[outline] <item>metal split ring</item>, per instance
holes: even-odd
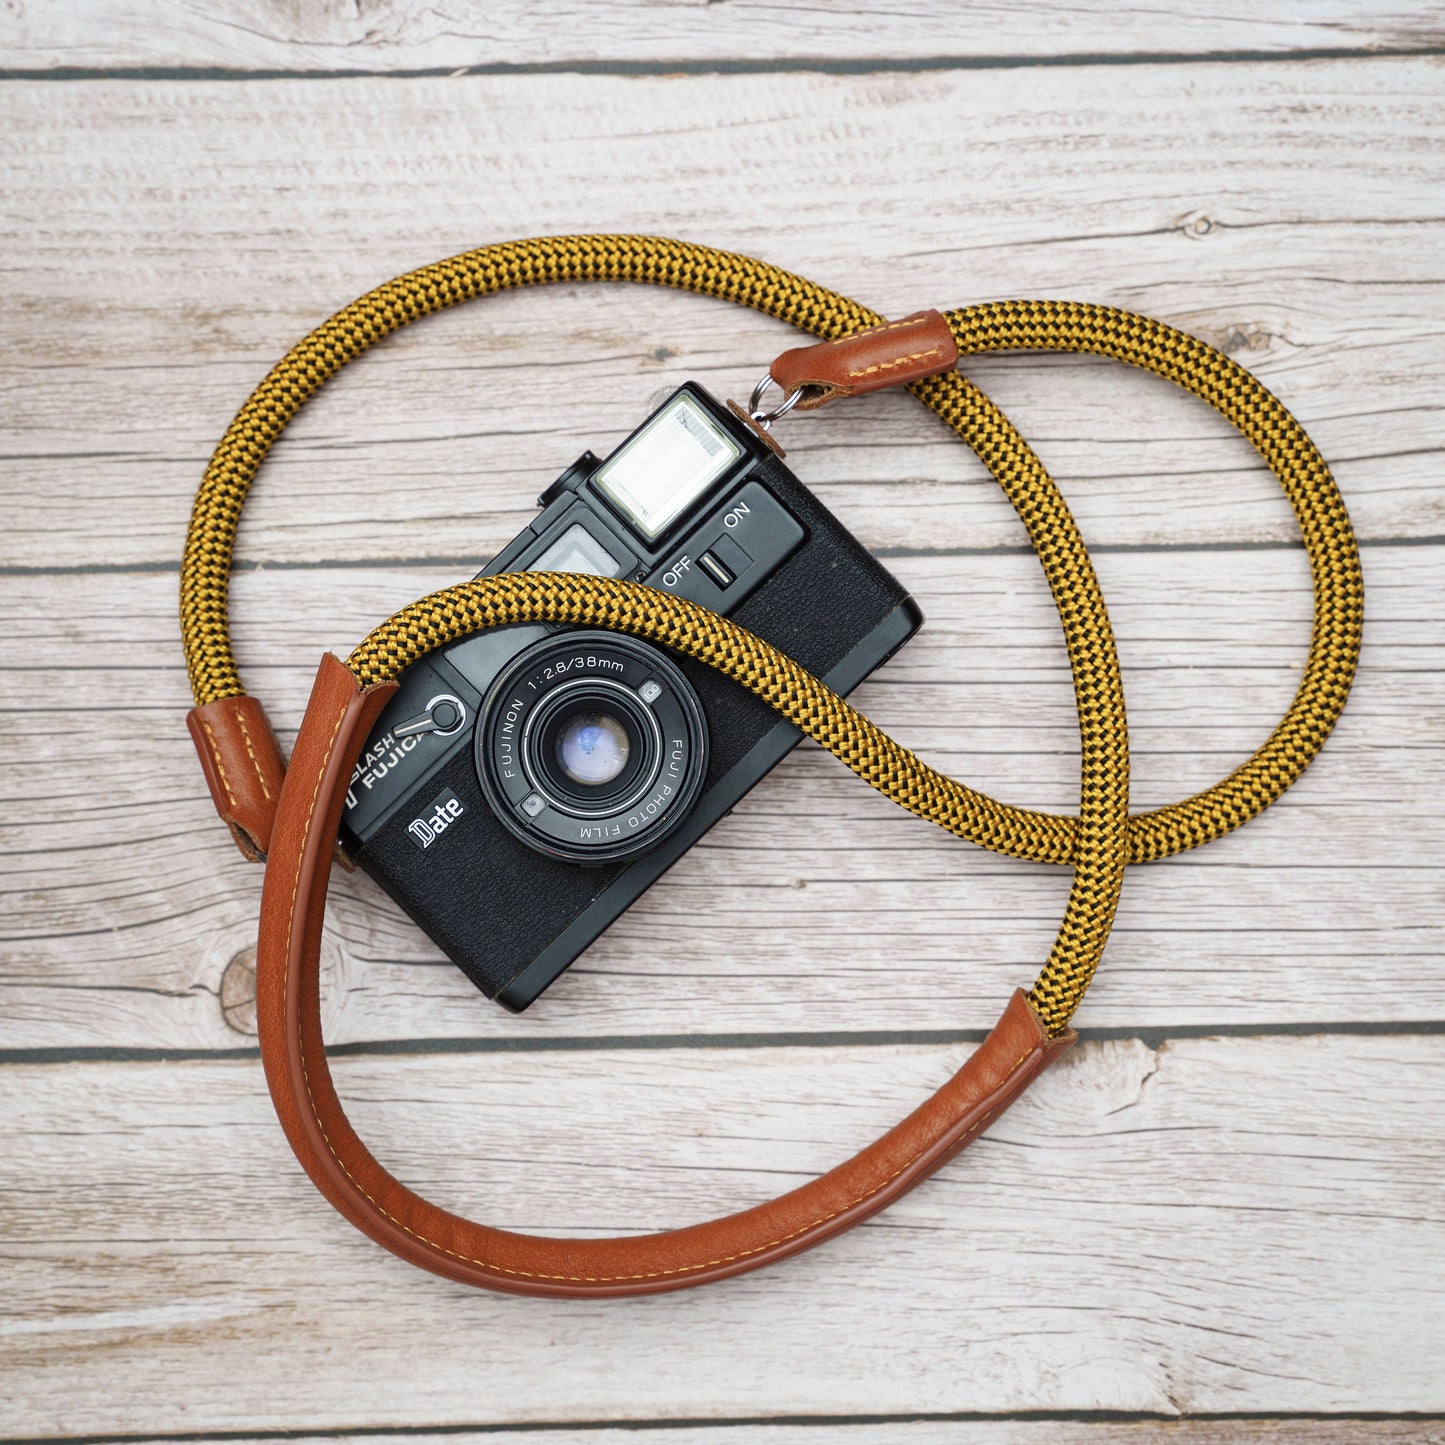
[[[748,410],[750,418],[765,430],[769,429],[772,423],[790,412],[803,397],[803,387],[786,394],[780,406],[769,413],[761,409],[760,402],[769,385],[776,385],[769,371],[755,385],[750,396]]]

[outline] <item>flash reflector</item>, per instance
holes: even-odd
[[[661,408],[639,432],[600,467],[592,480],[600,492],[645,539],[655,541],[676,518],[689,508],[743,456],[743,448],[691,397],[682,392]]]

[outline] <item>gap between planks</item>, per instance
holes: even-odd
[[[480,62],[461,65],[275,69],[203,65],[0,67],[0,82],[104,82],[177,83],[393,80],[437,79],[456,80],[534,76],[568,76],[622,78],[671,78],[805,74],[852,77],[964,72],[1191,65],[1282,65],[1318,62],[1354,62],[1396,59],[1432,59],[1445,56],[1445,45],[1400,45],[1378,49],[1322,46],[1281,51],[1262,50],[1086,52],[1070,55],[1007,55],[931,54],[905,58],[819,59],[801,55],[773,60],[695,59],[686,58],[639,61],[576,59],[551,62]]]
[[[632,75],[818,69],[853,73],[907,69],[1164,63],[1175,61],[1287,63],[1334,57],[1367,64],[1384,54],[1438,50],[1445,30],[1435,17],[1345,0],[1323,0],[1273,15],[1245,5],[1198,11],[1152,0],[1131,7],[1124,25],[1110,12],[1082,10],[1061,0],[1020,0],[964,11],[944,0],[925,0],[881,14],[867,5],[787,6],[736,0],[724,6],[652,2],[641,25],[636,4],[591,0],[581,24],[572,6],[502,0],[482,12],[442,11],[414,0],[382,0],[361,12],[342,7],[310,7],[302,11],[219,0],[187,10],[181,23],[169,7],[113,0],[78,25],[65,6],[27,7],[9,13],[0,25],[0,41],[11,68],[61,79],[87,75],[143,80],[172,75],[229,78],[328,72],[352,79],[360,73],[510,74],[563,71]]]
[[[476,555],[371,557],[366,563],[340,559],[286,559],[236,558],[231,569],[232,576],[264,572],[354,570],[361,565],[391,568],[452,569],[465,578],[482,560]],[[1149,543],[1091,543],[1090,555],[1137,555],[1243,551],[1304,553],[1303,541],[1264,539],[1214,542],[1196,541]],[[0,577],[33,577],[154,575],[179,576],[180,561],[125,563],[84,563],[71,566],[37,565],[0,565]],[[900,559],[931,558],[944,560],[1002,556],[1034,556],[1032,548],[1000,545],[989,547],[922,548],[894,547],[873,549],[872,555],[885,562]],[[1361,552],[1376,548],[1445,546],[1445,535],[1433,536],[1375,536],[1357,540]]]
[[[666,1445],[736,1445],[743,1433],[755,1445],[935,1445],[1150,1445],[1352,1445],[1363,1440],[1393,1445],[1441,1445],[1445,1440],[1445,1415],[1376,1413],[1275,1415],[1265,1412],[1198,1414],[1178,1418],[1141,1412],[1040,1410],[1001,1415],[968,1412],[841,1416],[823,1414],[782,1418],[775,1414],[708,1420],[619,1419],[550,1424],[419,1425],[307,1431],[176,1433],[65,1437],[66,1445],[242,1445],[284,1441],[291,1445],[316,1445],[337,1441],[399,1440],[409,1445],[470,1445],[500,1437],[527,1436],[527,1445],[569,1445],[580,1438],[590,1445],[638,1445],[640,1437]],[[10,1440],[6,1445],[53,1445],[57,1436]]]

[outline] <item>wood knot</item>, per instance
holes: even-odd
[[[219,998],[223,1017],[228,1027],[242,1035],[256,1036],[258,1032],[256,1009],[256,950],[253,945],[238,952],[227,965],[222,976]]]
[[[1205,323],[1194,327],[1193,334],[1227,355],[1236,356],[1243,354],[1261,355],[1270,351],[1278,339],[1267,325],[1244,322],[1223,322],[1213,325]]]

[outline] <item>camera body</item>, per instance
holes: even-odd
[[[355,767],[343,813],[342,844],[485,994],[515,1012],[527,1007],[609,924],[790,751],[803,735],[758,698],[704,664],[623,634],[539,623],[491,629],[450,644],[407,669]],[[921,612],[904,589],[819,502],[754,430],[692,382],[679,388],[605,460],[586,452],[538,499],[543,512],[478,575],[518,571],[570,571],[633,579],[735,618],[845,695],[903,645],[922,623]]]

